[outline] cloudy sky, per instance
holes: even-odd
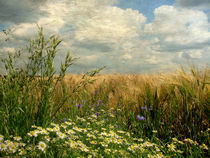
[[[7,53],[19,47],[27,44],[29,39],[37,35],[37,24],[43,27],[46,35],[55,34],[59,35],[63,41],[60,47],[60,51],[55,61],[56,67],[62,61],[66,51],[70,50],[73,56],[80,58],[68,72],[79,73],[104,66],[106,66],[105,72],[134,73],[161,72],[169,71],[181,65],[191,63],[198,65],[210,65],[210,0],[0,0],[0,31],[10,28],[9,40],[5,42],[5,35],[0,32],[0,58],[6,57]]]

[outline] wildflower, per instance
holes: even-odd
[[[40,131],[40,134],[44,135],[48,135],[49,133],[48,134],[47,130],[43,129]]]
[[[19,145],[24,147],[26,144],[21,142],[20,144],[19,142]]]
[[[56,133],[60,139],[64,139],[66,136],[67,135],[63,133],[59,131]]]
[[[172,143],[170,144],[169,144],[166,146],[170,149],[168,150],[175,151],[175,147],[176,148],[174,144]]]
[[[179,150],[176,151],[181,154],[184,153],[183,151]]]
[[[72,123],[67,121],[66,120],[65,124],[70,125],[72,125]]]
[[[4,136],[2,135],[0,135],[0,142],[2,142],[4,138]]]
[[[96,116],[99,116],[99,113],[95,113]]]
[[[151,132],[156,133],[157,133],[157,130],[154,130]]]
[[[18,137],[14,137],[14,140],[19,141],[22,139],[20,136],[16,136]]]
[[[50,137],[49,136],[45,136],[45,139],[49,142],[50,141]]]
[[[60,131],[60,130],[59,126],[55,126],[53,129],[54,132]]]
[[[40,141],[38,145],[38,149],[44,151],[47,146],[43,141]]]
[[[13,144],[11,145],[9,145],[9,150],[13,153],[15,153],[17,149],[15,145]]]
[[[106,154],[110,154],[111,153],[111,149],[105,149],[104,151]]]
[[[53,129],[51,128],[47,128],[48,131],[53,132]]]
[[[142,116],[138,115],[137,114],[137,119],[141,121],[146,119]]]
[[[63,124],[60,126],[63,127],[65,130],[67,127],[67,126]]]
[[[0,151],[5,151],[7,148],[6,144],[2,143],[0,145]]]
[[[128,150],[133,151],[135,150],[135,146],[130,146],[128,149]]]
[[[147,110],[147,107],[141,107],[142,110]]]
[[[140,137],[137,141],[141,142],[145,141],[141,138]]]
[[[198,145],[198,142],[196,141],[193,142],[195,143],[193,144]]]
[[[172,137],[173,141],[177,142],[179,140],[177,138],[173,138]]]
[[[109,147],[107,146],[109,145],[104,142],[100,142],[100,144],[104,147]]]
[[[116,115],[110,114],[110,117],[114,118],[115,116]]]
[[[81,105],[79,104],[78,104],[75,106],[79,108],[82,107],[82,103]]]
[[[37,126],[33,125],[32,124],[32,128],[37,128]]]
[[[59,125],[52,122],[51,125],[53,126],[57,126]]]
[[[179,141],[177,142],[183,145],[185,143],[183,141]]]
[[[183,140],[186,142],[189,142],[191,144],[195,143],[192,141],[194,140],[192,140],[189,138]]]
[[[130,133],[128,132],[125,134],[130,137]]]
[[[155,147],[156,151],[160,152],[159,151],[161,150],[157,147]]]
[[[100,100],[97,102],[100,104],[103,102]]]
[[[32,136],[37,137],[38,136],[37,133],[36,129],[35,131],[31,131],[28,133],[27,133],[30,137],[34,137]]]
[[[68,130],[66,133],[70,135],[72,135],[76,133],[72,130]]]
[[[92,141],[89,143],[94,145],[98,143],[95,141]]]
[[[19,149],[19,155],[25,155],[26,154],[26,150],[25,152],[24,148],[20,148],[22,149]]]
[[[145,141],[144,146],[149,147],[154,146],[154,144],[150,142],[146,142]]]
[[[208,146],[207,148],[206,144],[203,144],[199,147],[206,150],[208,150]]]
[[[42,130],[42,127],[37,127],[37,129]]]

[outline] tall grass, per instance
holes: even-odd
[[[24,62],[22,61],[20,62],[25,64],[19,64],[20,60],[24,60],[24,58],[21,58],[25,50],[19,50],[14,53],[10,53],[7,58],[3,59],[2,61],[5,67],[6,73],[5,77],[0,78],[0,125],[0,132],[6,135],[14,134],[23,135],[31,128],[32,124],[36,124],[42,126],[46,126],[54,118],[70,96],[67,93],[63,79],[67,70],[73,63],[76,58],[71,57],[68,51],[64,63],[61,63],[60,67],[60,71],[56,73],[54,66],[54,58],[58,52],[57,48],[61,42],[58,36],[53,35],[46,39],[44,36],[42,28],[39,28],[38,37],[31,40],[29,45],[26,47],[27,57]],[[78,87],[73,90],[76,91],[81,87],[92,80],[87,79],[86,75],[93,76],[97,73],[100,69],[85,74]],[[63,95],[59,99],[55,99],[57,94],[55,92],[58,87]]]
[[[89,119],[93,119],[95,125],[79,123],[78,126],[96,129],[100,122],[103,122],[103,128],[115,128],[115,131],[122,130],[129,132],[128,136],[132,133],[132,137],[149,139],[158,143],[164,152],[172,156],[173,153],[167,151],[163,144],[175,152],[172,145],[177,143],[175,138],[171,147],[168,143],[175,137],[179,139],[195,145],[197,147],[189,148],[187,143],[183,156],[193,155],[192,150],[199,155],[208,155],[209,153],[201,151],[200,148],[208,150],[209,140],[210,85],[210,71],[209,67],[198,71],[193,65],[187,73],[183,68],[179,71],[168,74],[150,75],[136,75],[132,74],[126,75],[117,74],[107,75],[97,75],[103,68],[94,70],[82,75],[66,75],[67,69],[73,64],[75,59],[68,52],[64,62],[60,64],[60,72],[55,72],[54,63],[55,56],[58,52],[58,47],[61,41],[58,37],[53,35],[48,38],[44,36],[42,28],[39,28],[38,38],[31,40],[25,51],[27,52],[27,59],[20,65],[19,63],[23,50],[19,50],[12,54],[9,54],[8,58],[2,60],[7,73],[5,77],[0,77],[0,141],[1,145],[9,141],[3,143],[2,133],[7,139],[11,135],[24,137],[26,133],[35,127],[43,134],[43,130],[53,122],[57,122],[61,123],[65,120],[69,118],[76,121],[78,117]],[[55,146],[51,144],[53,148],[47,155],[56,155]],[[62,148],[62,144],[59,144],[61,156],[65,147]],[[84,136],[84,142],[90,145],[87,141],[85,135],[81,135]],[[190,138],[198,141],[196,142],[185,138]],[[198,144],[206,143],[198,148]],[[130,149],[129,144],[126,144],[126,148]],[[71,149],[70,154],[75,154]],[[146,149],[149,145],[146,142]],[[56,133],[59,137],[61,133]],[[32,140],[32,144],[37,143]],[[1,146],[1,151],[5,151]],[[98,153],[104,153],[102,150]],[[153,151],[147,151],[148,154]],[[26,141],[29,138],[25,137]]]
[[[155,128],[158,132],[160,138],[169,138],[173,136],[196,138],[201,138],[202,134],[201,132],[209,128],[209,124],[210,92],[209,86],[210,78],[210,70],[208,67],[204,70],[200,71],[196,71],[194,67],[191,67],[191,72],[185,72],[182,68],[181,70],[170,74],[150,75],[122,75],[118,74],[112,75],[98,75],[94,84],[93,85],[89,85],[82,91],[78,94],[72,95],[71,101],[73,99],[75,104],[81,102],[81,100],[86,100],[91,105],[97,100],[101,100],[109,107],[117,108],[118,106],[122,109],[121,116],[118,116],[118,123],[126,126],[125,127],[137,134],[150,136]],[[81,76],[77,75],[67,75],[65,79],[66,86],[69,88],[68,93],[72,93],[71,89],[78,84],[78,81]],[[140,123],[143,125],[139,125],[139,121],[136,117],[138,115],[144,116],[145,120]],[[65,107],[71,112],[71,105],[67,104]],[[61,92],[57,92],[58,96]],[[93,93],[97,91],[97,95]],[[67,83],[74,83],[70,85]]]

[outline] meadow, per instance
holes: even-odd
[[[11,54],[6,58],[2,60],[7,73],[5,77],[0,77],[0,157],[116,157],[209,157],[210,130],[209,126],[210,94],[210,67],[199,69],[192,66],[187,70],[180,68],[179,71],[169,73],[149,74],[99,74],[103,68],[94,70],[81,75],[67,74],[67,70],[74,63],[75,59],[68,53],[63,63],[61,63],[59,72],[56,72],[53,62],[55,57],[58,52],[58,47],[61,41],[57,36],[45,37],[41,28],[40,28],[38,37],[30,41],[30,44],[25,48],[28,53],[27,63],[16,65],[20,59],[22,49]]]

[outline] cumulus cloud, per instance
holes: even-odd
[[[22,13],[20,10],[22,6],[13,7],[18,10],[16,20],[12,19],[4,20],[3,23],[15,23],[12,28],[12,32],[9,36],[11,44],[0,45],[0,49],[4,50],[8,48],[17,47],[26,43],[37,34],[37,24],[44,27],[45,34],[59,34],[63,41],[60,48],[60,52],[57,57],[55,63],[58,67],[59,62],[64,59],[64,52],[70,48],[73,55],[81,58],[79,59],[69,72],[83,72],[88,70],[106,65],[106,72],[115,71],[123,73],[134,72],[145,72],[161,70],[167,70],[173,67],[179,61],[184,61],[184,59],[189,58],[193,60],[206,61],[210,58],[207,52],[209,49],[210,38],[208,16],[202,11],[183,8],[172,6],[161,6],[154,11],[154,20],[150,23],[146,25],[146,17],[137,10],[127,9],[122,9],[112,5],[120,2],[116,0],[70,0],[38,1],[28,0],[24,5]],[[5,1],[4,4],[8,9],[13,8],[11,3]],[[32,13],[27,12],[31,9],[33,3],[35,7]],[[2,14],[0,9],[0,19]],[[25,12],[26,16],[22,16]],[[33,19],[31,21],[29,17]]]
[[[154,22],[150,23],[145,26],[145,33],[149,35],[154,35],[159,39],[154,42],[153,49],[155,49],[159,51],[172,51],[176,52],[180,50],[187,49],[199,49],[205,46],[207,46],[210,41],[210,39],[209,24],[207,15],[203,12],[202,11],[186,9],[182,8],[176,8],[172,6],[161,6],[154,11],[155,17]]]

